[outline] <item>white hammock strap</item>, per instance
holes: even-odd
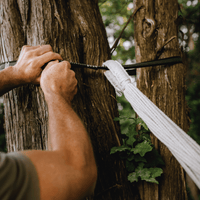
[[[164,144],[165,144],[174,156],[193,180],[200,189],[200,146],[188,135],[178,126],[163,112],[152,102],[134,85],[132,79],[124,69],[121,64],[116,61],[109,60],[104,63],[110,70],[104,73],[107,78],[115,88],[118,95],[121,95],[121,92],[123,92],[125,97],[129,102],[135,111],[146,124],[152,133]]]

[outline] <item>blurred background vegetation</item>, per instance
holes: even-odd
[[[200,85],[200,36],[199,38],[200,30],[200,0],[178,0],[180,7],[178,22],[179,30],[179,40],[180,46],[186,54],[188,63],[188,71],[186,79],[187,90],[186,99],[188,103],[190,110],[190,115],[191,122],[190,129],[188,134],[193,138],[200,144]],[[111,48],[133,11],[134,7],[133,0],[99,0],[99,6],[105,26],[107,33],[108,40]],[[114,52],[112,56],[112,60],[118,60],[120,63],[125,64],[136,63],[135,56],[134,31],[134,26],[132,20],[125,30],[120,40],[117,48]],[[6,151],[5,138],[5,133],[3,127],[4,120],[3,117],[3,105],[0,98],[0,151]],[[133,113],[130,106],[123,97],[118,98],[118,103],[120,112],[123,112],[123,115],[131,116]],[[121,127],[122,131],[128,126],[124,123]]]
[[[200,144],[200,87],[200,36],[199,38],[200,30],[200,0],[178,0],[179,4],[179,16],[177,21],[179,28],[179,42],[180,46],[186,54],[187,59],[188,71],[186,79],[187,91],[186,98],[190,111],[189,116],[191,120],[190,129],[188,133],[194,139]],[[116,39],[119,35],[125,24],[128,20],[133,11],[134,6],[133,0],[100,0],[99,5],[102,16],[106,29],[109,43],[111,48]],[[136,63],[135,56],[134,33],[134,28],[133,21],[131,21],[123,33],[118,46],[112,56],[112,60],[118,60],[120,63],[125,64]],[[126,102],[123,97],[122,98],[118,98],[119,108],[125,115],[130,116],[130,111],[131,107]],[[122,126],[122,132],[125,126]]]

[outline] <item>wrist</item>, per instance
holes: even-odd
[[[15,82],[17,86],[21,86],[27,84],[28,84],[28,80],[27,82],[24,77],[25,77],[18,68],[16,64],[15,66],[11,66],[8,68],[11,68],[13,76],[14,76]]]
[[[18,71],[15,66],[9,66],[8,71],[9,69],[9,73],[12,77],[13,88],[14,87],[18,87],[23,85],[27,83],[23,80],[22,75],[21,77]]]
[[[70,107],[71,105],[71,101],[67,99],[65,99],[62,95],[51,92],[46,93],[44,92],[45,99],[48,105],[54,104],[57,103],[55,104],[60,104],[64,103],[69,105]]]

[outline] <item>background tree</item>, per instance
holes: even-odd
[[[199,7],[200,3],[196,0],[179,0],[179,14],[178,18],[176,22],[178,27],[179,32],[178,36],[179,40],[179,44],[183,50],[188,59],[187,84],[187,92],[186,97],[188,104],[190,108],[190,116],[192,121],[189,133],[198,143],[199,141],[199,111],[199,99],[198,97],[199,93],[199,89],[198,85],[199,81],[199,51],[199,22],[200,24]],[[125,23],[131,14],[130,13],[130,9],[132,11],[136,1],[133,2],[124,0],[120,1],[111,0],[99,5],[101,10],[108,34],[110,45],[112,46],[114,40],[118,37],[119,33],[117,32],[118,26],[122,25],[120,29],[123,29],[124,24],[120,24],[124,19],[124,23]],[[120,40],[118,48],[117,48],[114,56],[111,57],[114,59],[118,59],[121,63],[131,62],[129,61],[135,62],[134,58],[135,52],[130,54],[129,54],[131,49],[135,48],[135,42],[133,38],[128,36],[133,36],[133,23],[130,23],[126,31],[122,36],[122,39]],[[122,109],[123,113],[128,112],[122,115],[128,116],[131,110],[127,109],[128,106],[122,98],[122,102],[120,97],[120,109]],[[198,188],[196,193],[192,198],[189,193],[189,199],[198,199]],[[121,18],[114,17],[116,16],[121,16]],[[122,128],[124,128],[124,124],[122,124]],[[195,48],[192,51],[191,47]],[[114,28],[110,30],[111,26]],[[112,21],[110,20],[112,17]],[[124,56],[128,55],[128,57]]]
[[[176,22],[178,15],[178,2],[173,0],[159,1],[147,0],[149,1],[144,1],[143,7],[138,12],[134,20],[135,26],[136,57],[137,62],[140,62],[181,55],[178,42],[178,28]],[[177,124],[185,131],[187,132],[189,127],[187,113],[187,109],[185,99],[185,86],[186,66],[182,64],[176,64],[178,65],[164,66],[159,66],[155,68],[148,67],[148,68],[137,70],[137,87]],[[149,199],[149,196],[154,196],[154,199],[187,199],[184,171],[180,165],[170,152],[167,147],[166,147],[152,135],[152,140],[154,144],[158,149],[164,160],[165,164],[163,175],[159,185],[151,185],[146,183],[140,184],[140,192],[143,196],[142,199]],[[167,41],[175,36],[176,38],[166,45]],[[136,8],[140,5],[139,0],[136,4]]]
[[[63,58],[69,61],[78,62],[97,65],[101,65],[103,61],[109,59],[110,55],[106,34],[99,10],[97,0],[61,0],[57,1],[53,0],[11,0],[5,1],[1,0],[1,26],[0,24],[1,34],[0,38],[1,44],[1,62],[9,60],[16,60],[19,55],[21,47],[26,44],[33,45],[51,44],[54,51],[60,53]],[[105,78],[102,70],[96,71],[85,69],[75,69],[76,75],[78,82],[78,92],[72,104],[74,109],[78,114],[84,123],[91,138],[94,149],[99,174],[94,199],[119,199],[123,200],[128,199],[133,199],[136,193],[131,185],[127,180],[123,162],[116,160],[115,157],[110,158],[110,150],[112,146],[120,145],[119,124],[112,119],[118,115],[116,100],[114,90]],[[32,85],[28,85],[12,90],[4,96],[5,121],[8,152],[29,149],[47,149],[48,117],[48,111],[41,88]]]

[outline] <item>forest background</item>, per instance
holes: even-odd
[[[179,17],[177,22],[177,26],[179,26],[179,43],[184,53],[187,61],[188,71],[186,79],[187,91],[186,98],[190,111],[189,116],[191,121],[190,128],[188,134],[195,140],[200,144],[200,88],[200,36],[200,0],[178,0],[180,6]],[[106,29],[108,41],[111,48],[114,43],[116,39],[125,25],[132,13],[134,8],[133,0],[99,0],[99,6],[102,16],[103,21]],[[123,33],[118,45],[117,49],[113,52],[112,59],[118,61],[123,64],[136,63],[135,56],[134,29],[133,21],[131,21]],[[0,151],[7,152],[6,147],[5,134],[3,126],[4,122],[4,115],[2,98],[0,98]],[[123,97],[119,97],[118,100],[118,106],[120,114],[126,116],[130,116],[131,112],[131,106],[127,103]],[[121,131],[123,132],[126,126],[126,125],[121,123]]]

